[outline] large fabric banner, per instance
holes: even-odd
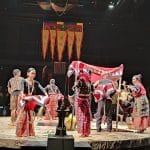
[[[96,66],[85,63],[81,61],[72,61],[72,63],[68,66],[71,67],[78,73],[82,67],[83,71],[84,69],[86,70],[90,70],[91,72],[91,80],[92,82],[96,82],[97,80],[101,80],[105,78],[106,79],[110,79],[114,81],[115,81],[119,80],[122,75],[123,75],[123,71],[124,67],[122,63],[121,65],[117,67],[111,68]]]
[[[43,59],[45,60],[47,52],[49,40],[49,30],[44,30],[46,29],[42,30],[42,51]]]

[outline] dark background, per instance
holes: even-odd
[[[23,72],[24,77],[26,70],[29,66],[34,66],[38,71],[37,79],[41,80],[41,73],[43,66],[48,65],[51,69],[53,65],[49,54],[44,63],[41,51],[41,30],[43,21],[63,21],[68,23],[71,22],[84,22],[84,40],[82,50],[81,60],[91,64],[104,66],[105,67],[112,67],[117,66],[123,63],[125,67],[124,79],[130,82],[131,78],[133,74],[142,73],[144,84],[148,87],[150,84],[149,50],[150,52],[150,0],[80,0],[79,2],[81,6],[70,11],[60,17],[53,11],[44,11],[37,5],[37,0],[0,0],[0,85],[5,86],[8,80],[11,76],[12,68],[20,68]],[[55,75],[50,68],[52,77],[56,77],[58,85],[59,83],[63,91],[64,89],[64,75]],[[115,6],[113,10],[109,10],[108,6],[112,2],[120,3]],[[63,60],[69,63],[67,57],[67,51],[66,49]],[[73,55],[73,60],[75,60],[77,56]],[[56,57],[54,61],[58,61]]]

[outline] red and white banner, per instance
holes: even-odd
[[[85,63],[81,61],[72,61],[72,63],[68,66],[71,67],[77,72],[78,72],[82,69],[89,70],[92,72],[91,75],[91,80],[92,82],[96,82],[97,80],[108,79],[115,81],[119,80],[122,75],[123,75],[123,71],[124,67],[122,63],[120,66],[112,68],[104,67],[96,66]]]

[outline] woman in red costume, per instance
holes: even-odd
[[[20,97],[18,101],[18,116],[16,124],[16,135],[19,137],[31,136],[35,136],[34,123],[34,118],[35,116],[34,111],[35,107],[41,105],[39,106],[44,106],[46,103],[48,99],[48,96],[46,92],[43,87],[42,87],[38,81],[34,80],[34,79],[36,76],[36,70],[33,68],[29,68],[27,72],[27,78],[22,81],[22,91]],[[37,90],[39,89],[43,92],[45,96],[37,95]]]
[[[82,71],[80,71],[79,76],[78,74],[76,86],[78,90],[77,96],[75,100],[75,112],[77,123],[77,130],[79,134],[80,132],[81,136],[81,137],[85,137],[89,136],[90,132],[90,123],[91,119],[90,104],[90,99],[91,85],[89,73]]]
[[[59,100],[61,96],[62,98],[62,95],[58,87],[58,86],[55,85],[55,79],[51,79],[50,81],[50,85],[49,83],[45,88],[45,89],[47,92],[49,96],[49,100],[50,99],[48,104],[46,106],[47,110],[46,108],[45,119],[46,120],[50,120],[48,119],[56,120],[57,114],[56,109],[57,111],[58,105],[58,98]]]
[[[146,95],[146,91],[142,83],[141,82],[141,77],[143,77],[139,74],[140,75],[134,75],[132,79],[133,86],[131,85],[127,86],[132,90],[132,93],[135,99],[133,111],[133,115],[134,123],[133,121],[135,128],[136,128],[138,133],[143,133],[146,129],[148,127],[149,113],[149,103]]]

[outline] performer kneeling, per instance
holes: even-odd
[[[132,91],[132,95],[133,94],[135,100],[133,110],[133,115],[134,123],[133,121],[135,128],[136,128],[138,133],[143,133],[146,128],[148,127],[149,115],[149,104],[148,99],[146,95],[146,91],[144,87],[141,82],[141,76],[140,74],[138,75],[134,75],[132,79],[133,86],[131,85],[128,86],[128,89],[129,87]]]
[[[112,96],[115,92],[116,91],[113,83],[111,80],[109,80],[105,79],[107,80],[102,80],[95,83],[94,85],[96,89],[95,88],[94,94],[95,100],[98,104],[98,106],[96,114],[94,116],[96,119],[96,124],[97,132],[100,132],[101,130],[101,125],[103,116],[106,118],[103,120],[107,122],[107,131],[110,132],[111,132],[112,128]]]
[[[38,81],[34,80],[34,79],[36,76],[36,70],[33,68],[29,68],[27,72],[27,78],[22,81],[22,91],[20,97],[18,101],[18,117],[16,123],[16,134],[18,137],[29,136],[35,136],[34,123],[34,116],[35,118],[34,112],[34,108],[39,105],[42,106],[44,106],[48,99],[48,96],[46,92],[43,87],[42,87]],[[45,95],[46,96],[36,96],[38,87]]]

